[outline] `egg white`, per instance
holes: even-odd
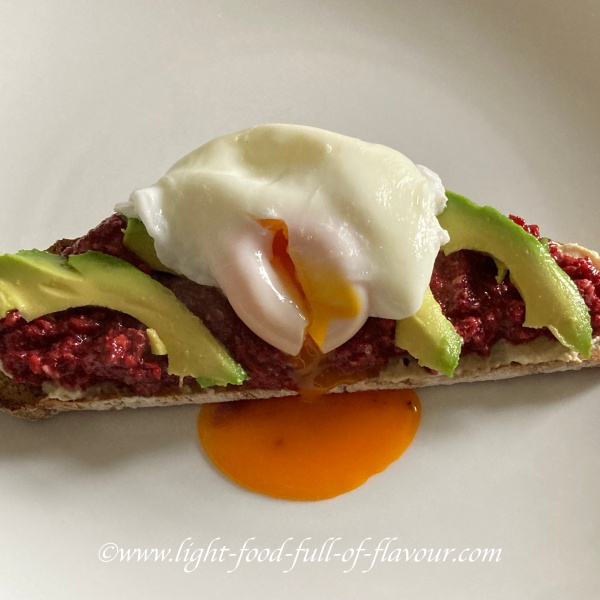
[[[182,158],[152,187],[133,192],[128,203],[116,209],[141,219],[154,240],[158,258],[169,268],[201,284],[220,286],[241,320],[265,341],[291,355],[300,352],[310,318],[293,282],[272,266],[273,232],[260,225],[259,220],[277,219],[287,226],[289,255],[294,263],[328,272],[347,283],[359,300],[359,311],[351,318],[331,319],[320,350],[328,353],[355,335],[369,315],[400,320],[415,313],[421,305],[440,246],[449,240],[436,218],[446,205],[444,189],[438,176],[393,149],[311,127],[278,124],[260,126],[218,138]]]

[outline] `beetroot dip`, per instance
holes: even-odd
[[[14,310],[0,321],[0,362],[4,371],[16,382],[38,386],[52,381],[67,389],[84,389],[93,384],[108,383],[131,394],[150,396],[167,393],[179,387],[179,377],[167,375],[167,358],[152,354],[144,325],[130,316],[106,308],[82,307],[41,317],[28,323]],[[95,250],[120,258],[151,275],[171,290],[206,326],[248,372],[249,378],[242,387],[269,389],[293,389],[297,388],[294,370],[285,354],[260,339],[239,319],[219,289],[200,285],[182,277],[154,271],[123,245],[124,219],[115,213],[78,240],[57,242],[51,251],[65,255]],[[435,298],[464,341],[463,354],[488,355],[492,346],[501,338],[518,345],[540,336],[552,336],[548,330],[523,327],[525,306],[517,290],[507,278],[499,284],[496,280],[496,266],[491,258],[480,253],[463,250],[446,257],[441,251],[435,263],[430,285]],[[359,332],[350,340],[326,356],[329,367],[344,375],[373,374],[381,370],[392,356],[407,354],[394,345],[395,321],[370,317]],[[594,335],[600,335],[600,274],[588,258],[576,258],[565,255],[550,241],[551,255],[575,283],[590,310]],[[525,230],[539,238],[538,226],[526,224],[520,217],[510,217]],[[187,377],[184,382],[192,389],[198,387],[194,379]]]

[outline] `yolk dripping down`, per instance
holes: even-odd
[[[305,335],[313,339],[320,348],[326,337],[329,322],[334,319],[354,319],[359,313],[360,301],[352,285],[342,276],[334,270],[315,261],[305,265],[299,258],[292,260],[288,250],[288,230],[285,222],[279,219],[263,219],[258,222],[265,228],[273,232],[273,254],[271,263],[280,276],[290,282],[297,293],[298,301],[308,319]]]
[[[279,498],[294,500],[322,500],[347,492],[361,485],[372,475],[382,471],[400,456],[412,441],[420,422],[420,403],[415,393],[408,390],[392,390],[324,395],[326,391],[341,383],[350,383],[349,378],[331,370],[318,348],[325,338],[329,321],[335,318],[352,318],[358,313],[359,301],[350,284],[325,269],[311,269],[309,278],[303,265],[295,265],[288,253],[288,233],[284,221],[261,220],[260,224],[274,232],[272,265],[297,292],[297,300],[309,319],[305,344],[300,354],[290,360],[296,372],[299,391],[298,396],[208,404],[202,407],[198,421],[198,431],[201,442],[210,459],[226,476],[249,490]]]

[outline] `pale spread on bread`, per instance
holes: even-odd
[[[526,367],[534,365],[551,363],[556,366],[556,370],[560,370],[558,364],[571,365],[583,364],[583,360],[578,353],[565,347],[553,340],[541,337],[524,344],[515,345],[505,340],[500,340],[494,344],[488,356],[469,354],[462,358],[452,378],[447,378],[440,375],[437,377],[445,383],[460,382],[463,378],[484,379],[501,367]],[[433,375],[426,372],[412,359],[405,362],[400,359],[393,359],[381,374],[381,378],[391,378],[410,377],[414,387],[421,387],[421,382],[427,385]],[[594,348],[598,349],[600,345],[600,338],[594,338]]]
[[[585,366],[584,360],[575,352],[547,338],[537,338],[528,343],[517,346],[503,340],[498,341],[492,349],[490,355],[486,357],[472,354],[463,357],[452,379],[446,377],[429,373],[419,366],[415,360],[393,359],[380,374],[379,379],[396,386],[401,385],[404,380],[410,380],[410,386],[415,388],[432,385],[435,379],[446,384],[462,382],[466,379],[475,381],[489,379],[498,368],[518,365],[524,367],[548,364],[553,364],[553,371],[561,370],[561,363],[572,368],[576,365]],[[95,398],[99,409],[104,402],[106,408],[110,408],[110,402],[101,398],[106,395],[100,387],[94,389],[66,388],[55,382],[42,383],[42,389],[48,399],[57,400],[62,403]],[[205,402],[262,397],[264,393],[249,390],[224,395],[222,390],[207,388],[204,393]],[[125,403],[121,400],[112,407],[120,404],[142,407],[149,407],[156,404],[156,399],[130,395]],[[184,388],[179,399],[180,404],[197,403],[199,399],[190,388]],[[332,389],[332,393],[362,389],[369,389],[369,385],[365,386],[360,384],[341,385]],[[289,390],[269,390],[269,396],[283,397],[295,393]],[[597,355],[600,351],[600,337],[595,337],[593,343]],[[10,374],[3,370],[0,362],[0,372],[10,379]],[[510,370],[505,376],[511,376]]]
[[[50,398],[56,399],[65,402],[79,400],[85,397],[86,391],[80,387],[66,388],[54,381],[44,381],[41,386],[44,393]]]

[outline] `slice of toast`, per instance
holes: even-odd
[[[385,389],[413,388],[504,379],[532,374],[581,369],[600,365],[600,336],[594,339],[590,358],[585,358],[566,348],[557,341],[544,337],[525,343],[516,345],[502,340],[496,343],[487,357],[472,354],[462,357],[453,377],[448,377],[421,367],[410,357],[394,357],[377,377],[371,377],[349,384],[342,384],[332,389],[328,393]],[[292,390],[239,389],[234,386],[223,388],[212,388],[195,391],[182,387],[177,393],[148,397],[132,395],[124,395],[111,385],[101,385],[89,388],[81,398],[77,393],[70,396],[59,387],[47,386],[43,389],[23,384],[16,384],[5,374],[0,371],[0,408],[16,416],[33,420],[48,417],[61,412],[77,410],[101,410],[194,404],[293,395],[297,393]],[[589,257],[596,267],[600,269],[600,255],[575,244],[561,244],[561,252],[577,257]]]

